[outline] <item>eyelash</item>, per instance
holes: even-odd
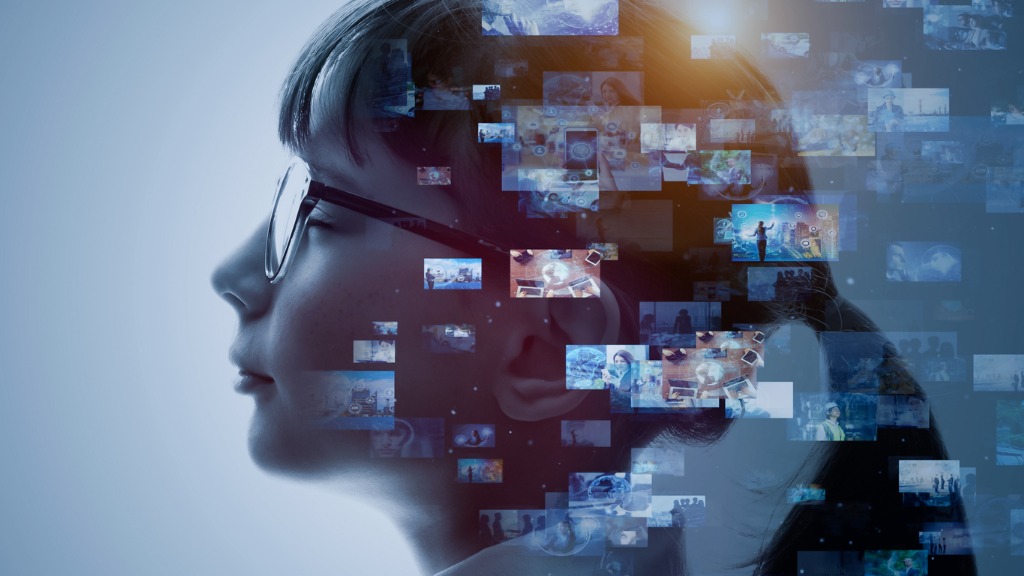
[[[321,228],[330,229],[334,228],[333,219],[317,210],[314,210],[307,219],[306,226],[308,228]]]

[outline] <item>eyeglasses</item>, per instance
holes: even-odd
[[[471,254],[484,250],[508,256],[509,250],[492,241],[340,189],[333,188],[312,179],[308,166],[303,160],[296,158],[288,167],[279,182],[268,231],[265,258],[265,270],[267,278],[274,284],[282,279],[301,242],[309,216],[319,201],[323,200],[377,220],[400,227],[418,235]]]

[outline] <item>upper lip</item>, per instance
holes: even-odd
[[[274,379],[271,377],[254,362],[244,356],[238,347],[232,347],[229,357],[232,364],[238,367],[240,376],[252,376],[270,381]]]

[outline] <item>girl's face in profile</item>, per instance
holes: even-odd
[[[353,370],[352,342],[372,335],[374,321],[399,319],[403,330],[419,330],[422,324],[443,323],[457,317],[457,298],[438,298],[425,308],[422,273],[424,257],[463,257],[457,250],[324,201],[318,203],[285,277],[271,285],[263,269],[267,228],[265,223],[213,273],[213,287],[239,314],[239,328],[229,356],[239,369],[238,391],[256,399],[249,442],[253,459],[266,468],[292,471],[319,469],[367,455],[366,434],[348,431],[341,434],[316,428],[312,421],[323,416],[323,410],[334,384],[329,371]],[[427,196],[415,189],[415,167],[397,158],[369,129],[360,140],[368,161],[360,167],[330,139],[314,132],[303,158],[317,181],[444,223],[454,220],[454,204],[440,195]],[[409,350],[414,359],[419,351]]]

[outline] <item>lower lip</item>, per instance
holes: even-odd
[[[235,383],[234,388],[237,392],[244,394],[255,394],[266,389],[274,383],[273,379],[266,377],[244,372],[240,372],[238,378]]]

